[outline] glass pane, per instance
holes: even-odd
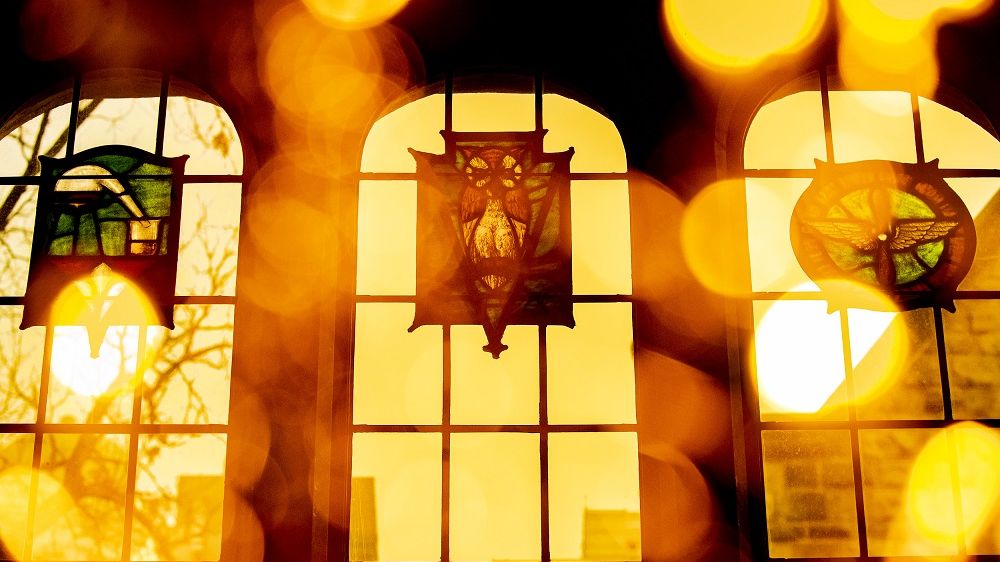
[[[747,178],[746,185],[747,220],[752,289],[756,291],[813,291],[817,288],[801,268],[793,252],[789,231],[789,225],[795,204],[810,183],[810,179],[792,178]]]
[[[24,543],[27,536],[27,520],[31,481],[34,437],[32,434],[0,434],[0,539],[11,559],[22,560]],[[7,560],[2,548],[0,548],[0,559]]]
[[[538,328],[534,326],[508,326],[503,339],[510,348],[496,359],[481,350],[488,341],[481,326],[455,326],[451,327],[451,422],[457,424],[481,424],[496,425],[519,424],[537,424],[539,415]]]
[[[764,431],[761,435],[762,440],[765,499],[769,551],[771,558],[836,557],[859,555],[858,533],[850,439],[849,431],[837,430],[817,431]]]
[[[425,562],[439,561],[441,553],[441,483],[442,443],[440,434],[354,434],[352,456],[352,486],[350,536],[350,561],[402,560]]]
[[[1000,198],[996,197],[1000,187],[1000,178],[952,178],[947,181],[966,205],[974,219],[977,239],[976,253],[971,269],[958,288],[965,290],[994,290],[1000,287],[1000,231],[994,226],[1000,222]]]
[[[949,427],[949,436],[952,441],[949,448],[953,447],[957,468],[956,475],[960,485],[961,529],[964,535],[966,551],[970,554],[1000,554],[1000,520],[995,516],[1000,505],[1000,476],[996,468],[1000,462],[1000,431],[970,422],[965,422]]]
[[[543,94],[543,125],[548,131],[543,140],[543,149],[547,152],[558,152],[573,147],[575,152],[570,164],[571,172],[627,172],[627,160],[623,142],[615,124],[607,117],[599,112],[579,102],[557,94]]]
[[[414,317],[414,305],[410,303],[358,303],[356,311],[354,398],[354,424],[441,424],[442,410],[443,339],[441,326],[423,326],[412,332],[406,332]]]
[[[547,326],[548,378],[548,422],[555,424],[635,423],[635,382],[631,303],[578,303],[574,305],[575,328]]]
[[[36,420],[42,356],[44,341],[44,327],[34,327],[23,331],[19,329],[23,307],[17,306],[2,306],[0,312],[0,379],[0,423],[31,423]]]
[[[572,243],[573,261],[573,294],[632,294],[629,189],[627,180],[573,180],[571,184],[571,210],[573,229]]]
[[[954,417],[958,419],[1000,418],[1000,334],[997,328],[1000,324],[1000,301],[986,300],[963,300],[956,303],[957,313],[943,313],[948,368]]]
[[[443,153],[445,147],[443,137],[438,132],[444,128],[444,94],[434,94],[411,102],[380,118],[371,129],[365,141],[361,164],[361,172],[415,172],[416,168],[415,160],[408,150],[410,148],[434,154]]]
[[[151,152],[155,151],[156,139],[156,124],[158,120],[159,97],[123,98],[99,98],[88,94],[86,84],[81,92],[80,107],[74,149],[77,154],[86,149],[103,145],[118,144],[133,146]]]
[[[174,308],[175,329],[169,332],[161,328],[150,328],[157,331],[158,353],[154,362],[143,373],[144,384],[142,414],[142,423],[228,423],[234,321],[232,305],[179,305]]]
[[[124,530],[124,515],[129,439],[128,435],[58,434],[43,437],[42,459],[35,505],[32,558],[42,560],[119,560],[122,553]]]
[[[534,93],[479,93],[457,93],[453,95],[453,129],[457,131],[530,131],[535,129],[535,106]],[[436,130],[441,130],[440,124]]]
[[[360,181],[359,186],[357,258],[357,294],[385,295],[414,295],[416,283],[416,181]]]
[[[893,429],[889,430],[864,430],[859,433],[859,439],[869,554],[876,556],[888,556],[957,554],[957,548],[952,456],[947,441],[935,438],[935,434],[946,435],[935,430],[913,429]],[[939,440],[931,447],[932,438]]]
[[[158,434],[140,436],[139,441],[134,515],[131,544],[131,558],[139,560],[215,560],[219,558],[221,546],[226,436],[218,434],[183,435]]]
[[[28,120],[8,134],[0,142],[0,175],[9,176],[38,175],[40,171],[37,159],[33,157],[37,145],[39,155],[61,158],[65,156],[66,133],[69,125],[70,103],[67,102]]]
[[[931,100],[919,98],[919,107],[925,155],[927,160],[939,159],[941,168],[974,168],[995,169],[1000,168],[1000,142],[989,132],[961,113]]]
[[[548,476],[549,498],[550,551],[553,560],[628,561],[641,559],[637,438],[635,433],[551,433],[549,437],[549,472]]]
[[[109,328],[106,332],[97,356],[92,358],[90,334],[86,326],[56,326],[54,330],[46,421],[54,423],[131,423],[137,356],[139,349],[140,329],[135,326],[118,326]],[[155,354],[158,329],[147,329],[144,353],[147,359]]]
[[[243,152],[239,137],[232,121],[222,108],[210,102],[181,96],[169,95],[168,102],[164,138],[164,154],[170,156],[190,155],[184,171],[188,174],[241,174],[243,169]],[[150,122],[150,130],[156,122],[155,118]]]
[[[840,163],[874,159],[883,159],[901,162],[916,162],[916,154],[912,110],[910,94],[905,92],[871,91],[830,91],[831,127],[833,134],[835,160]]]
[[[9,296],[22,296],[25,292],[34,226],[38,189],[35,185],[21,188],[16,186],[0,186],[0,206],[11,209],[6,218],[8,222],[0,232],[0,295]]]
[[[814,159],[826,161],[825,135],[820,91],[801,91],[768,103],[757,112],[748,130],[744,145],[744,167],[748,169],[779,169],[790,168],[811,169],[815,167]]]
[[[941,419],[944,413],[933,314],[929,308],[901,313],[892,313],[849,310],[848,315],[857,411],[859,419]]]
[[[540,560],[541,550],[540,477],[539,438],[537,434],[453,434],[451,438],[450,461],[450,505],[449,510],[450,532],[450,559],[466,561],[493,560]]]
[[[761,420],[766,421],[788,420],[807,415],[811,419],[846,419],[847,388],[844,368],[843,345],[839,313],[829,314],[826,301],[779,300],[753,302],[755,332],[754,353]]]
[[[176,294],[180,295],[235,296],[241,202],[241,184],[186,184],[183,189],[181,224],[177,271]]]

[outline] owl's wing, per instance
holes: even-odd
[[[808,225],[822,235],[835,240],[848,243],[857,249],[863,251],[873,251],[876,246],[876,236],[872,228],[868,225],[858,222],[818,221],[808,221]]]
[[[894,234],[890,244],[891,250],[903,250],[915,246],[938,240],[948,235],[959,223],[954,221],[914,221],[901,223],[895,226]]]
[[[510,218],[527,225],[529,217],[529,210],[527,197],[523,189],[509,190],[505,195],[504,205],[507,214]]]
[[[461,207],[461,221],[464,223],[480,217],[484,214],[487,198],[482,190],[473,188],[466,188],[462,194]]]

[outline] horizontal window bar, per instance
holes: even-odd
[[[497,432],[520,433],[599,432],[637,432],[638,424],[576,424],[558,425],[554,424],[544,425],[477,425],[453,424],[451,425],[353,425],[351,430],[355,433],[414,433],[419,432],[438,433],[442,432],[455,433],[493,433]]]
[[[24,434],[29,433],[56,434],[159,434],[188,433],[192,434],[209,433],[228,433],[229,426],[224,424],[93,424],[47,423],[37,424],[0,423],[0,433],[13,433]]]

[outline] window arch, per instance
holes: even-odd
[[[751,500],[748,522],[754,537],[756,555],[777,558],[877,557],[998,554],[994,523],[987,514],[994,501],[974,474],[1000,450],[995,424],[995,352],[986,333],[995,330],[996,291],[993,228],[996,221],[1000,140],[981,112],[955,94],[934,101],[905,92],[849,91],[839,87],[835,73],[824,71],[789,85],[754,111],[744,136],[729,143],[730,175],[745,180],[747,295],[740,322],[750,336],[731,342],[742,354],[742,401],[746,455],[745,480],[759,500]],[[838,295],[806,274],[794,251],[789,232],[795,206],[822,166],[814,161],[839,164],[876,160],[919,166],[931,163],[973,217],[978,238],[975,259],[954,295],[954,312],[946,304],[900,311],[882,312],[837,305]],[[844,272],[845,279],[862,279],[871,264]]]
[[[24,107],[0,129],[0,264],[0,343],[4,350],[0,387],[0,539],[8,554],[19,560],[216,560],[220,557],[225,465],[227,444],[238,243],[242,195],[243,149],[231,119],[208,95],[182,80],[139,70],[88,73],[74,81],[73,87]],[[161,190],[163,181],[180,191],[179,208],[168,207],[168,214],[180,214],[175,282],[163,304],[172,312],[172,329],[152,325],[110,327],[92,348],[83,326],[42,325],[19,330],[26,294],[39,194],[48,183],[38,158],[67,158],[95,152],[112,161],[118,155],[188,156],[183,173],[166,180],[157,175],[122,176],[138,199],[142,189]],[[72,254],[114,257],[118,231],[101,213],[96,246],[84,249],[85,228],[76,227]],[[134,233],[124,238],[130,245],[146,239]]]
[[[420,95],[383,116],[371,128],[363,149],[357,205],[357,259],[354,303],[344,317],[352,319],[351,389],[351,467],[350,540],[336,556],[357,560],[593,559],[640,560],[638,463],[631,295],[631,260],[627,169],[623,144],[611,120],[566,96],[543,92],[541,82],[525,93],[475,87],[453,88],[449,81],[443,91]],[[577,327],[508,325],[504,340],[510,347],[495,360],[481,349],[486,340],[482,325],[424,325],[408,333],[418,301],[418,247],[431,241],[419,237],[418,165],[410,149],[437,155],[447,150],[445,138],[451,133],[487,133],[500,144],[519,134],[543,133],[542,150],[547,154],[574,148],[569,167],[571,224],[588,226],[572,230],[572,305]]]

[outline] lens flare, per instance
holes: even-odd
[[[684,212],[681,224],[681,242],[683,255],[692,272],[701,284],[715,292],[726,295],[745,294],[750,289],[747,277],[745,259],[740,258],[745,252],[745,236],[741,231],[746,222],[746,213],[742,206],[736,203],[743,200],[744,184],[743,180],[724,180],[710,185],[697,194]]]
[[[664,0],[663,9],[667,30],[673,42],[682,53],[700,66],[719,72],[746,72],[774,55],[789,55],[801,51],[817,38],[828,13],[827,0],[772,0],[764,2],[748,2],[744,0]]]
[[[304,4],[314,16],[324,23],[333,27],[344,29],[359,29],[371,27],[383,23],[404,8],[409,0],[303,0]]]
[[[53,327],[51,370],[58,381],[78,394],[86,396],[97,396],[108,390],[114,382],[134,374],[140,365],[140,334],[144,334],[146,339],[142,356],[143,361],[155,353],[156,344],[162,334],[162,330],[145,328],[158,322],[156,313],[148,297],[131,281],[102,265],[95,269],[93,273],[68,285],[55,300],[52,307],[51,323]]]
[[[870,287],[846,281],[823,282],[825,301],[812,301],[796,299],[794,291],[774,302],[755,302],[754,315],[758,319],[754,345],[757,381],[762,413],[813,413],[843,405],[853,392],[857,401],[873,398],[888,389],[901,371],[902,360],[908,352],[906,327],[900,322],[896,322],[897,312],[892,312],[893,304],[887,297]],[[841,315],[847,313],[852,368],[867,360],[865,381],[855,381],[854,388],[845,393],[842,388],[846,380]],[[871,312],[872,308],[891,312]]]
[[[935,434],[926,444],[915,461],[908,481],[906,497],[906,515],[910,532],[918,533],[919,539],[947,548],[961,541],[970,546],[993,519],[1000,495],[1000,474],[995,470],[1000,462],[1000,438],[996,431],[974,422],[961,422]],[[960,508],[961,517],[956,517],[956,507]],[[955,492],[960,493],[960,500],[956,502]]]

